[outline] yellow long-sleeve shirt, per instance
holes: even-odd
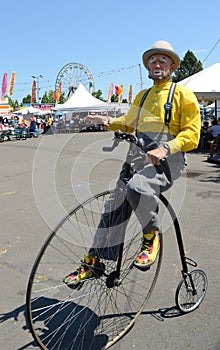
[[[172,104],[171,119],[169,124],[170,132],[175,138],[168,142],[171,154],[181,151],[183,152],[192,150],[198,147],[201,125],[200,110],[198,102],[195,95],[192,91],[185,87],[177,84],[176,87]],[[119,129],[122,131],[132,133],[136,128],[140,132],[161,132],[164,125],[164,118],[165,114],[164,105],[167,101],[171,83],[170,81],[160,85],[153,85],[148,94],[144,102],[139,118],[138,125],[136,125],[138,109],[142,98],[146,90],[140,91],[136,96],[128,112],[124,115],[118,118],[110,118],[109,130],[115,130]]]

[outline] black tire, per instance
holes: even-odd
[[[206,275],[203,270],[195,269],[184,276],[180,282],[177,288],[175,298],[178,309],[183,313],[188,313],[194,311],[200,305],[204,298],[207,290],[208,283]]]
[[[122,259],[121,274],[121,284],[112,286],[109,282],[111,272],[115,271],[117,262],[110,260],[100,260],[105,266],[105,272],[97,278],[89,279],[74,289],[68,288],[62,281],[65,276],[79,266],[84,254],[88,254],[88,249],[100,220],[100,216],[104,209],[104,204],[111,194],[117,195],[118,191],[106,191],[89,199],[69,212],[50,235],[40,250],[31,272],[28,284],[26,297],[27,319],[31,333],[41,349],[61,349],[90,350],[107,349],[121,338],[134,324],[136,320],[143,310],[152,292],[158,277],[162,259],[162,235],[160,239],[160,249],[155,263],[145,272],[139,270],[133,266],[134,259],[140,249],[142,234],[141,228],[135,216],[132,215],[127,226]]]

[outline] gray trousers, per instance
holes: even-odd
[[[89,251],[91,255],[101,257],[107,259],[116,260],[119,246],[124,240],[127,225],[133,210],[141,226],[144,233],[148,233],[155,229],[160,229],[160,224],[158,214],[159,194],[169,189],[172,185],[174,180],[180,176],[184,167],[184,158],[182,152],[177,155],[172,156],[157,166],[149,164],[142,169],[130,176],[129,180],[125,182],[124,175],[125,163],[122,170],[115,189],[127,189],[124,191],[114,192],[105,203],[105,207],[99,225],[95,234],[92,247]]]

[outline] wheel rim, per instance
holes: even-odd
[[[178,307],[181,312],[187,313],[193,311],[200,305],[204,298],[207,290],[208,281],[207,280],[206,274],[201,270],[197,269],[192,271],[183,278],[180,283],[177,289],[176,294],[176,302]],[[196,292],[193,291],[192,285],[191,281],[192,281]]]
[[[56,228],[42,248],[37,258],[30,277],[27,292],[27,298],[28,320],[32,334],[42,349],[107,349],[124,335],[132,326],[142,311],[151,294],[157,279],[161,263],[162,251],[162,239],[161,248],[157,260],[150,270],[144,273],[132,267],[132,263],[140,248],[142,234],[139,224],[133,215],[130,219],[127,227],[128,239],[124,241],[123,266],[121,273],[121,284],[112,288],[107,287],[105,275],[85,281],[78,289],[72,290],[62,283],[63,277],[78,266],[80,261],[88,250],[88,237],[83,236],[86,223],[90,228],[91,238],[94,234],[93,227],[97,227],[100,211],[103,211],[104,203],[112,192],[107,191],[87,201],[72,211]],[[116,262],[111,260],[104,260],[106,275],[116,269]],[[76,246],[75,236],[70,243],[70,236],[75,229],[83,233]]]

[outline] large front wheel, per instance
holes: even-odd
[[[106,210],[105,203],[113,198],[126,195],[124,191],[108,191],[96,195],[75,208],[61,221],[45,242],[39,253],[31,272],[26,295],[28,322],[33,336],[41,349],[64,349],[90,350],[107,349],[123,336],[132,326],[142,311],[152,292],[158,276],[162,257],[162,236],[159,254],[156,261],[147,272],[140,271],[133,266],[134,259],[141,247],[142,231],[139,223],[133,213],[127,224],[122,257],[120,280],[116,283],[111,283],[113,275],[118,261],[101,259],[106,271],[96,278],[89,279],[74,289],[68,288],[63,282],[63,278],[70,272],[76,270],[91,245],[102,215]]]

